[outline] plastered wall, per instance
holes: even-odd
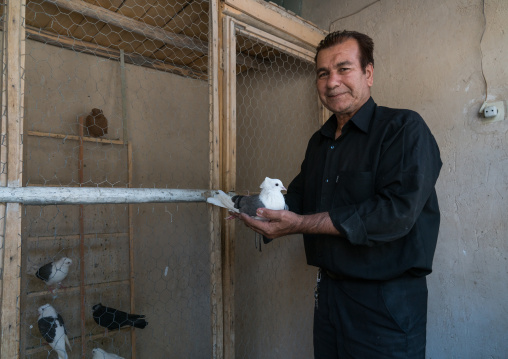
[[[314,1],[306,0],[303,6],[303,16],[323,28],[332,30],[347,29],[368,33],[375,41],[375,67],[373,97],[379,105],[408,108],[418,111],[429,125],[439,143],[444,164],[437,186],[442,216],[439,241],[434,262],[434,271],[429,277],[429,305],[427,358],[505,358],[508,351],[506,336],[508,325],[506,317],[508,259],[508,225],[506,220],[508,207],[508,120],[484,125],[478,112],[486,96],[486,81],[488,85],[488,100],[508,101],[508,2],[503,0],[425,0],[401,1],[391,0],[369,1],[325,0]]]

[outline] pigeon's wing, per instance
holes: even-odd
[[[63,330],[64,334],[64,338],[65,344],[63,344],[63,351],[65,351],[65,345],[66,343],[70,350],[72,350],[70,342],[67,335],[67,331],[64,322],[63,318],[58,312],[55,322],[57,324],[59,323]]]
[[[43,317],[38,320],[38,325],[40,333],[43,337],[48,343],[53,343],[54,340],[56,335],[56,331],[55,318],[51,317]]]
[[[257,209],[264,206],[263,202],[260,200],[259,195],[254,195],[250,196],[236,196],[232,198],[235,202],[235,207],[239,209],[240,213],[244,213],[255,218]]]
[[[57,317],[57,319],[61,325],[64,329],[66,335],[67,335],[67,331],[65,327],[63,318],[58,312]]]
[[[37,270],[36,275],[39,279],[46,281],[48,281],[51,277],[53,265],[53,263],[48,263],[44,265]]]
[[[130,320],[134,320],[142,318],[145,318],[145,315],[132,314],[128,314],[129,321]]]

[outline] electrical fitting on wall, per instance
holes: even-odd
[[[484,102],[481,107],[479,111],[483,116],[484,118],[483,123],[490,123],[504,120],[505,116],[505,106],[504,101],[499,101],[497,102]]]

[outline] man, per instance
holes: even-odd
[[[413,111],[387,108],[376,105],[370,95],[374,72],[373,43],[371,38],[358,32],[344,31],[329,34],[317,47],[316,61],[318,94],[323,104],[334,114],[311,138],[299,173],[289,186],[286,199],[290,211],[258,210],[257,215],[270,221],[259,221],[242,214],[238,217],[252,229],[270,239],[303,232],[307,263],[320,268],[314,315],[314,358],[425,358],[427,305],[427,288],[425,276],[430,273],[437,240],[440,218],[435,186],[442,163],[436,142],[422,118]]]

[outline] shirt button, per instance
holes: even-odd
[[[327,178],[326,180],[327,184],[329,181]]]
[[[333,145],[329,148],[334,149],[334,146]]]

